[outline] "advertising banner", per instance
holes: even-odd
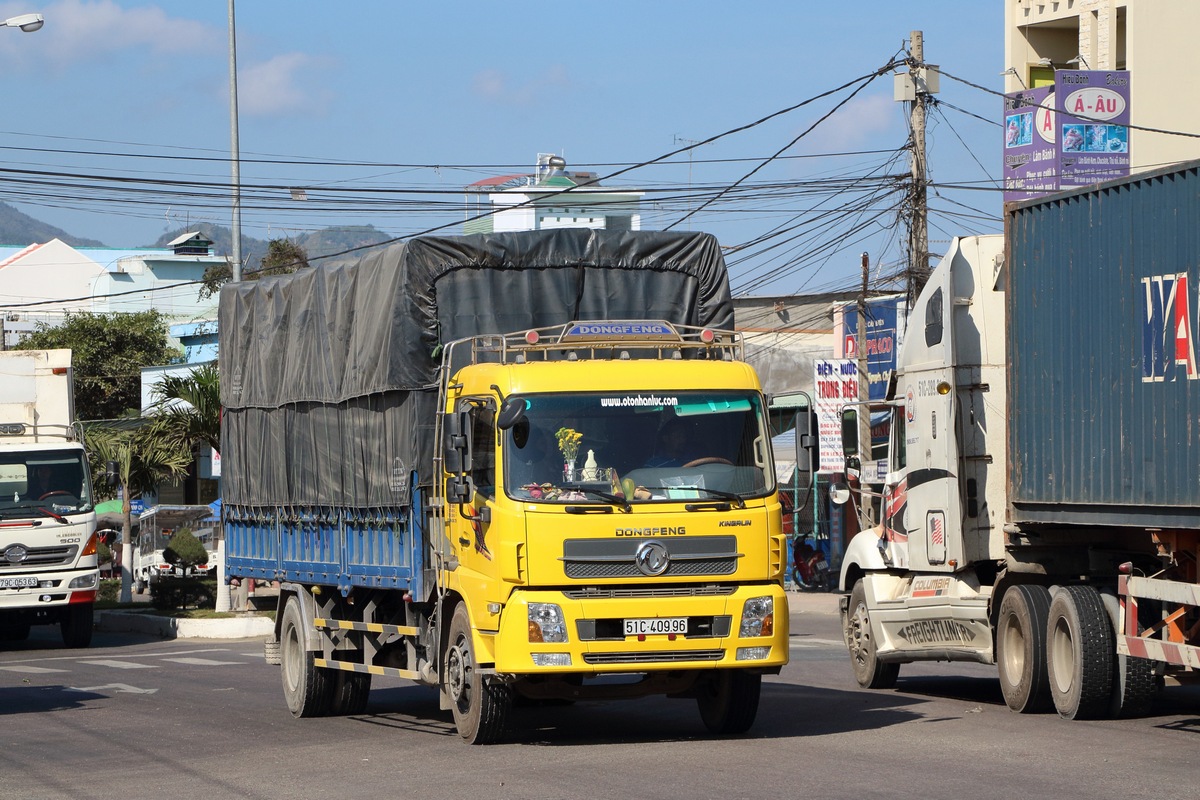
[[[859,385],[857,363],[850,359],[814,360],[815,408],[818,426],[821,472],[843,472],[845,468],[841,444],[841,428],[840,411],[845,404],[858,401]]]
[[[1102,71],[1060,70],[1056,73],[1056,101],[1059,153],[1059,189],[1072,188],[1128,176],[1130,165],[1128,130],[1130,119],[1130,77],[1127,71]]]
[[[1128,128],[1130,118],[1130,73],[1126,71],[1057,70],[1054,85],[1009,93],[1004,96],[1004,122],[1003,153],[1005,202],[1031,199],[1062,189],[1074,188],[1129,175],[1130,164]]]
[[[867,369],[869,384],[869,398],[873,401],[885,401],[888,383],[895,370],[898,350],[903,341],[905,320],[904,295],[891,296],[867,300],[865,342],[867,353]],[[858,315],[856,304],[848,304],[843,308],[842,319],[843,357],[857,359]]]
[[[1005,99],[1003,170],[1004,178],[1004,201],[1008,202],[1033,198],[1058,189],[1058,156],[1054,106],[1054,87],[1050,86],[1006,94]]]

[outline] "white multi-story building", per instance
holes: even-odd
[[[532,174],[508,175],[485,179],[467,186],[466,219],[463,232],[468,234],[567,228],[583,228],[613,230],[641,230],[640,202],[644,192],[633,190],[616,190],[600,186],[596,173],[567,171],[565,161],[557,156],[539,154],[536,172]]]
[[[1055,69],[1104,70],[1128,70],[1130,74],[1130,116],[1129,147],[1133,173],[1176,162],[1200,158],[1200,139],[1143,130],[1148,128],[1195,134],[1200,133],[1200,107],[1189,98],[1188,59],[1200,21],[1200,3],[1195,0],[1004,0],[1006,93],[1053,83]]]

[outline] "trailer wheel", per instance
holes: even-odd
[[[1118,654],[1114,661],[1113,685],[1109,711],[1112,718],[1129,718],[1146,716],[1150,713],[1159,687],[1151,661],[1133,656]]]
[[[135,576],[134,580],[134,584],[133,588],[135,593],[139,595],[143,593],[146,587],[146,583],[141,576]]]
[[[761,675],[749,673],[743,670],[720,670],[704,679],[697,697],[700,714],[707,729],[712,733],[720,735],[733,735],[745,733],[752,726],[758,711],[761,689]]]
[[[69,648],[86,648],[91,644],[94,622],[94,607],[92,603],[69,604],[60,623],[61,635],[65,646]]]
[[[1000,608],[996,636],[998,673],[1005,702],[1011,710],[1022,713],[1047,712],[1052,706],[1047,665],[1047,625],[1051,600],[1049,591],[1046,587],[1035,585],[1017,585],[1009,588],[1004,594]]]
[[[461,737],[469,744],[488,744],[498,742],[505,733],[508,715],[513,703],[511,687],[497,681],[493,681],[480,674],[473,650],[469,616],[465,606],[459,603],[453,614],[443,661],[444,667],[442,682],[445,690],[449,695],[456,727]]]
[[[887,689],[895,687],[899,672],[899,663],[882,663],[877,659],[876,644],[870,625],[869,613],[865,601],[865,587],[861,580],[856,582],[850,596],[847,615],[843,622],[844,639],[850,655],[855,677],[861,687],[873,689]]]
[[[1114,664],[1114,647],[1112,627],[1098,592],[1090,586],[1067,586],[1058,591],[1050,605],[1047,632],[1049,678],[1052,698],[1059,715],[1067,719],[1093,719],[1105,717],[1109,710]]]
[[[331,714],[336,715],[355,715],[362,714],[366,709],[368,702],[372,676],[367,673],[359,673],[339,670],[332,676],[333,682],[333,696]]]
[[[286,603],[281,626],[280,645],[281,675],[284,695],[289,709],[294,717],[309,717],[322,716],[328,713],[332,693],[328,671],[314,666],[314,654],[304,648],[306,624],[299,600],[292,596]]]

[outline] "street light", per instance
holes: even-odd
[[[24,32],[34,32],[42,28],[44,24],[44,19],[43,14],[33,13],[15,16],[4,20],[4,25],[8,27],[18,28]]]

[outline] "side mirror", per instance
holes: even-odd
[[[117,462],[111,460],[106,462],[105,480],[107,485],[114,486],[118,481],[119,471]]]
[[[444,468],[447,473],[460,475],[471,470],[472,466],[469,437],[470,421],[469,412],[464,411],[447,414],[444,421],[444,439],[443,458]]]
[[[849,407],[842,410],[841,417],[841,436],[843,456],[847,458],[857,457],[859,450],[859,429],[858,408]]]
[[[850,500],[851,494],[849,487],[847,485],[839,483],[830,484],[829,491],[829,495],[831,502],[838,506],[846,504]]]
[[[508,430],[512,428],[525,418],[525,413],[527,409],[527,403],[521,396],[510,396],[504,400],[497,418],[497,427],[501,430]]]
[[[811,473],[820,469],[820,455],[817,438],[814,434],[816,427],[816,420],[815,411],[810,408],[797,412],[795,429],[796,461],[797,470],[802,473]]]

